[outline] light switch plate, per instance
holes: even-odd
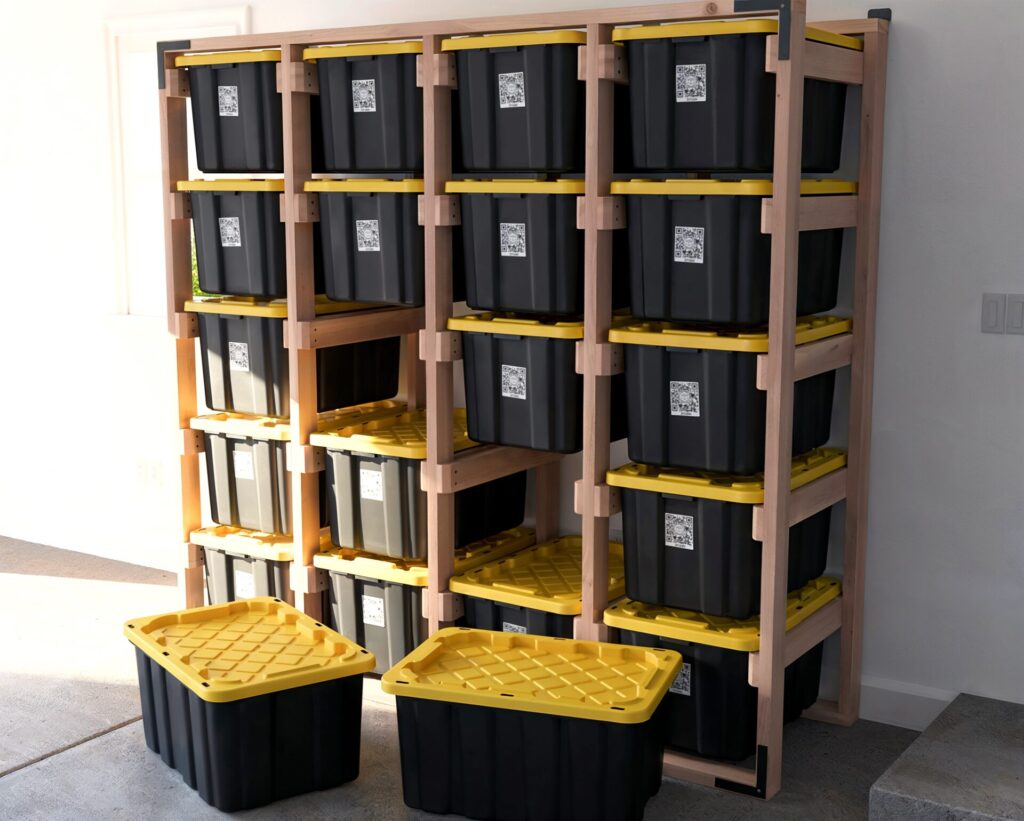
[[[1024,334],[1024,294],[1006,294],[1005,319],[1005,334]]]
[[[983,297],[981,324],[981,332],[992,334],[1003,334],[1005,319],[1007,298],[1005,294],[995,294],[985,293]]]

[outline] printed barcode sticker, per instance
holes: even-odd
[[[374,219],[359,220],[355,221],[356,230],[357,248],[358,252],[380,252],[379,221]]]
[[[233,461],[234,475],[235,479],[255,480],[253,456],[251,450],[241,450],[237,448],[233,450]]]
[[[386,627],[384,601],[382,598],[363,594],[361,597],[363,623],[371,626]]]
[[[527,371],[526,367],[501,364],[501,393],[503,397],[523,400],[527,399]]]
[[[239,117],[238,87],[233,85],[217,86],[218,96],[219,117]]]
[[[704,260],[704,227],[674,226],[674,239],[673,258],[675,262],[683,263],[702,264]]]
[[[240,222],[239,217],[220,217],[218,220],[220,239],[221,247],[241,247],[240,226]]]
[[[229,369],[235,371],[250,372],[248,344],[243,342],[228,342]]]
[[[233,590],[235,599],[253,598],[256,594],[255,589],[255,579],[253,573],[246,571],[236,569],[233,574]]]
[[[383,501],[382,471],[362,468],[360,470],[360,494],[361,498],[373,501]]]
[[[670,381],[670,412],[671,416],[700,417],[699,383],[690,381]]]
[[[682,514],[666,513],[664,526],[665,545],[669,547],[694,550],[694,520],[693,516]]]
[[[677,103],[702,102],[707,101],[707,64],[685,64],[675,66],[675,90]]]
[[[670,688],[670,692],[686,696],[691,695],[691,664],[683,662],[682,666],[676,676]]]
[[[526,232],[526,223],[499,223],[500,255],[504,257],[527,257]]]
[[[519,633],[524,634],[527,632],[526,627],[516,624],[508,622],[502,622],[502,631],[508,633]]]
[[[362,79],[360,80],[352,80],[352,102],[353,112],[358,113],[377,112],[376,104],[375,79]]]
[[[521,108],[526,106],[525,95],[525,81],[524,72],[498,73],[498,82],[499,104],[500,108]]]

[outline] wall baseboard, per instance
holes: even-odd
[[[957,693],[905,682],[863,675],[861,697],[860,718],[920,731],[926,728],[955,697]]]

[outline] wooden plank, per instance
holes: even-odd
[[[813,720],[843,726],[850,726],[856,721],[858,717],[845,714],[840,711],[838,702],[830,700],[818,700],[809,708],[803,711],[802,717]]]
[[[534,468],[534,481],[535,493],[534,511],[536,542],[541,543],[559,536],[561,468],[561,460],[552,460]]]
[[[837,631],[841,627],[842,597],[832,601],[785,634],[784,666],[788,666]],[[758,687],[761,673],[762,656],[760,652],[749,653],[748,670],[748,682],[751,687]]]
[[[839,34],[854,36],[870,33],[888,33],[889,21],[875,18],[860,19],[817,21],[809,22],[810,26]]]
[[[847,469],[843,468],[834,472],[791,492],[788,506],[790,527],[808,518],[818,512],[846,498],[847,478]],[[757,541],[763,541],[765,530],[765,505],[755,505],[752,514],[752,537]]]
[[[789,527],[789,493],[791,461],[797,269],[798,262],[800,181],[803,108],[803,67],[806,0],[792,0],[790,19],[790,59],[779,63],[777,74],[774,158],[773,219],[767,383],[764,530],[761,589],[761,651],[763,658],[758,698],[757,744],[767,750],[766,772],[763,777],[764,797],[773,797],[781,787],[785,631]]]
[[[183,591],[184,599],[184,608],[188,609],[202,606],[204,602],[205,580],[205,565],[201,565],[193,567],[181,567],[178,571],[178,588]]]
[[[843,48],[812,41],[805,41],[804,71],[805,77],[859,86],[863,80],[863,53],[852,49]],[[766,39],[766,73],[776,73],[778,60],[778,35],[769,35]]]
[[[753,788],[756,782],[756,774],[752,769],[684,754],[674,751],[666,750],[663,759],[663,776],[707,786],[716,786],[716,779],[723,779]]]
[[[854,334],[846,333],[797,347],[795,354],[794,379],[798,381],[815,375],[847,366],[851,364],[854,344]],[[757,360],[756,381],[758,390],[765,390],[767,385],[768,356],[760,353]]]
[[[425,407],[425,377],[424,364],[420,357],[419,350],[419,331],[406,334],[403,341],[403,380],[402,397],[409,408],[418,408]]]
[[[297,347],[303,349],[317,349],[416,333],[424,326],[424,312],[422,308],[404,308],[383,307],[375,309],[361,310],[356,312],[317,316],[313,320],[295,322],[294,337],[290,327],[285,340],[285,348]]]
[[[534,468],[551,462],[558,463],[562,454],[530,449],[490,445],[483,445],[455,453],[448,462],[439,465],[433,464],[428,459],[422,470],[421,479],[422,488],[429,493],[435,490],[439,493],[450,494],[482,484],[518,471]]]
[[[865,68],[860,129],[859,184],[860,207],[855,251],[853,309],[855,335],[851,372],[848,459],[848,482],[843,573],[844,606],[840,661],[839,710],[845,721],[852,722],[859,715],[865,561],[867,535],[869,460],[870,456],[876,309],[887,50],[888,40],[887,29],[865,34]]]
[[[806,231],[851,227],[856,226],[857,210],[857,195],[831,195],[829,196],[806,196],[800,198],[799,209],[799,230]],[[765,198],[762,202],[761,232],[767,234],[772,233],[772,203],[770,198]]]

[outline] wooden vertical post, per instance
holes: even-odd
[[[789,528],[788,505],[790,493],[797,277],[803,107],[803,65],[806,0],[791,0],[789,17],[780,16],[780,40],[786,35],[781,26],[789,25],[789,58],[778,61],[773,176],[771,270],[765,464],[765,517],[762,566],[760,648],[761,667],[759,680],[757,739],[759,777],[766,799],[777,793],[781,785],[784,690],[784,658]]]
[[[535,489],[535,498],[534,513],[536,540],[539,544],[559,536],[561,460],[556,460],[541,465],[534,469]]]
[[[418,332],[405,335],[403,342],[403,360],[404,374],[403,397],[410,409],[423,407],[425,402],[425,377],[424,364],[420,357],[419,337]]]

